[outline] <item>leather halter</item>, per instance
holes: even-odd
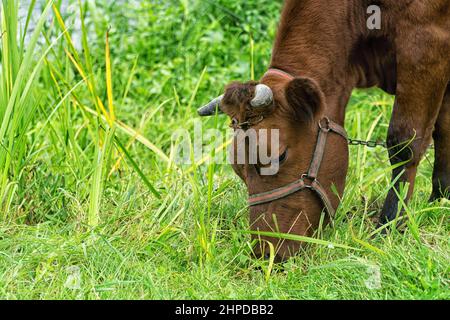
[[[291,195],[304,190],[309,189],[313,191],[318,195],[325,207],[329,215],[333,218],[335,214],[335,210],[325,190],[318,180],[318,175],[322,162],[329,133],[333,133],[338,135],[348,141],[346,130],[340,125],[326,117],[318,122],[318,135],[314,153],[312,159],[308,172],[302,175],[301,178],[285,186],[262,193],[250,195],[248,202],[249,206],[255,206],[268,203],[285,198]],[[265,74],[274,73],[287,77],[294,78],[293,76],[279,69],[271,69]]]

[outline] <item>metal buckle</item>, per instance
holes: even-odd
[[[305,183],[305,187],[310,189],[314,189],[313,188],[312,184],[316,182],[317,182],[317,178],[313,178],[308,176],[308,174],[304,174],[301,176],[301,180],[303,180],[305,182],[311,182],[311,184],[309,184]]]
[[[331,131],[330,125],[331,121],[328,117],[325,117],[318,122],[320,130],[327,133]],[[326,121],[325,126],[323,125],[323,121]]]

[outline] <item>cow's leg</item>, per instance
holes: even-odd
[[[441,110],[436,123],[435,130],[433,135],[435,143],[435,162],[433,176],[433,190],[430,201],[433,201],[442,198],[446,198],[450,199],[450,86],[449,86],[442,105]]]
[[[428,51],[421,50],[421,60],[416,62],[415,57],[410,57],[415,48],[405,47],[398,52],[398,84],[394,109],[389,129],[387,142],[392,165],[397,166],[393,171],[393,187],[388,193],[380,218],[380,226],[394,220],[399,213],[399,196],[402,192],[402,186],[409,184],[405,201],[409,200],[413,192],[417,168],[431,141],[434,126],[442,103],[448,80],[446,76],[447,69],[446,60],[441,60],[440,54],[438,50],[430,46]],[[413,37],[409,44],[413,45],[417,39]],[[419,47],[423,48],[422,43]]]

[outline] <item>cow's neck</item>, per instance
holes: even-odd
[[[332,117],[342,125],[345,118],[345,109],[353,87],[347,70],[348,66],[347,59],[352,39],[345,38],[349,33],[341,29],[348,25],[348,14],[341,2],[338,8],[334,8],[331,1],[288,0],[285,4],[272,56],[271,67],[280,69],[296,76],[310,77],[319,83],[325,95],[327,108],[325,112],[327,116]]]

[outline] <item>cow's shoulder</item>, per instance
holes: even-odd
[[[450,21],[450,0],[381,0],[380,4],[388,12],[386,12],[391,18],[401,20],[410,20],[415,23],[424,23],[440,21]]]

